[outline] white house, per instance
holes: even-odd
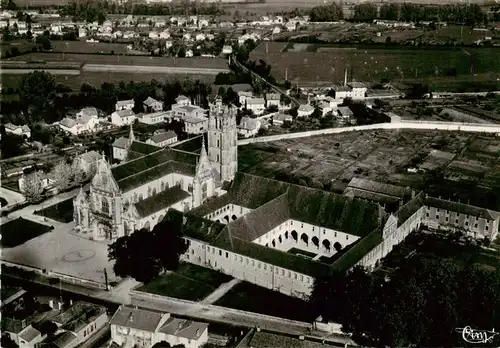
[[[144,110],[147,112],[158,112],[163,110],[163,102],[162,102],[150,97],[149,97],[143,102]]]
[[[17,333],[6,331],[4,332],[9,335],[12,340],[21,348],[35,348],[35,345],[45,339],[47,335],[44,335],[30,324]]]
[[[247,97],[248,98],[252,98],[253,96],[252,92],[242,91],[240,91],[237,93],[239,98],[239,103],[243,106],[245,106]]]
[[[80,116],[79,119],[64,118],[59,124],[60,128],[64,131],[73,135],[77,135],[88,132],[92,132],[96,130],[96,126],[100,123],[97,117],[85,116]]]
[[[158,32],[156,31],[150,31],[148,36],[149,36],[150,39],[155,39],[153,40],[159,39],[160,36]]]
[[[146,348],[150,348],[157,343],[162,341],[166,341],[172,345],[182,344],[187,348],[197,348],[202,346],[208,342],[208,324],[182,319],[172,318],[169,313],[160,313],[142,309],[126,307],[121,305],[110,320],[111,330],[111,341],[121,346],[132,347],[136,345]]]
[[[161,32],[159,36],[161,37],[159,38],[163,40],[165,39],[169,39],[171,36],[170,32],[167,30],[165,30]]]
[[[248,117],[242,117],[242,118],[238,127],[238,134],[246,138],[251,137],[257,135],[259,130],[261,127],[261,121],[257,119],[253,119]]]
[[[173,106],[172,104],[172,117],[179,120],[183,120],[190,117],[193,118],[205,118],[206,114],[206,111],[202,108],[195,105],[178,105],[174,104]]]
[[[191,99],[183,95],[180,95],[175,99],[177,107],[178,106],[184,106],[191,105]]]
[[[367,89],[366,85],[360,82],[352,82],[347,85],[351,88],[352,92],[352,99],[364,99],[366,95]]]
[[[165,132],[161,132],[154,135],[145,142],[148,144],[150,144],[155,146],[162,147],[173,144],[177,142],[177,134],[173,131],[169,131]]]
[[[136,119],[135,113],[130,109],[122,109],[112,113],[111,117],[111,121],[114,125],[118,126],[122,126],[132,124]]]
[[[228,45],[224,45],[222,49],[222,54],[232,54],[233,52],[232,46]]]
[[[206,132],[208,128],[209,119],[205,117],[185,117],[183,118],[184,124],[184,131],[189,134],[202,134]]]
[[[112,145],[113,153],[113,159],[115,160],[122,161],[126,160],[128,153],[128,151],[131,145],[135,140],[135,137],[133,131],[132,125],[130,125],[130,129],[129,136],[128,138],[124,137],[121,137],[115,140]]]
[[[159,111],[161,112],[150,113],[137,115],[137,118],[140,123],[153,125],[151,124],[157,124],[165,122],[170,118],[171,112]]]
[[[204,41],[206,39],[206,35],[203,33],[198,33],[197,35],[196,33],[195,40],[196,41]]]
[[[132,110],[135,104],[134,100],[121,100],[123,101],[118,101],[115,106],[115,111],[126,110]]]
[[[297,22],[293,21],[290,21],[286,23],[285,26],[288,32],[289,31],[295,31],[297,27]]]
[[[290,122],[294,121],[292,116],[287,114],[280,113],[274,116],[273,117],[273,124],[280,125],[282,125],[285,121]]]
[[[85,117],[89,117],[98,118],[98,112],[96,108],[94,107],[85,107],[81,109],[81,111],[76,114],[77,119]]]
[[[341,116],[343,118],[348,119],[352,117],[353,115],[353,114],[352,110],[348,107],[344,106],[345,107],[339,107],[338,110],[339,116]]]
[[[268,108],[273,105],[277,106],[278,108],[280,105],[280,94],[276,93],[268,93],[265,95],[266,103],[266,107],[268,107]]]
[[[297,117],[306,117],[311,115],[314,111],[314,107],[309,104],[301,104],[297,110]]]
[[[6,125],[5,123],[5,132],[10,133],[24,137],[28,139],[31,138],[31,132],[30,128],[26,125],[20,126],[15,125],[11,123],[7,123]]]
[[[266,105],[264,98],[247,98],[246,101],[246,109],[248,110],[252,110],[255,115],[259,115],[263,113],[265,110],[265,103]]]

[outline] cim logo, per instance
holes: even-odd
[[[492,331],[472,329],[470,326],[467,326],[463,328],[458,328],[455,330],[461,334],[463,340],[468,343],[473,344],[489,344],[493,343],[494,339],[500,332],[497,332],[493,329]]]

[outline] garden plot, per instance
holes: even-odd
[[[456,155],[453,153],[437,150],[432,150],[429,154],[425,160],[419,167],[420,169],[427,170],[434,170],[440,168],[444,166],[452,160]]]

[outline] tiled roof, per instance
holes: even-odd
[[[218,197],[213,197],[209,198],[201,205],[191,210],[190,209],[190,213],[198,216],[203,217],[231,203],[231,198],[229,194],[225,194]]]
[[[159,103],[159,101],[153,98],[149,97],[142,103],[147,106],[151,106],[156,103]]]
[[[112,146],[115,147],[123,149],[125,149],[127,148],[129,143],[128,142],[128,138],[122,137],[120,137],[113,142]]]
[[[424,205],[425,193],[421,192],[412,199],[407,203],[400,208],[395,214],[395,215],[398,220],[398,225],[401,225]]]
[[[380,193],[396,197],[402,198],[406,198],[412,192],[404,187],[381,183],[365,179],[357,178],[352,178],[348,185],[350,187],[368,191]]]
[[[70,128],[74,127],[77,123],[75,120],[68,118],[63,118],[65,119],[61,120],[60,124],[65,127]]]
[[[117,101],[116,105],[121,106],[123,106],[131,104],[135,104],[134,100],[120,100],[122,101]]]
[[[360,82],[350,82],[348,85],[349,87],[354,88],[366,88],[366,85],[364,83]]]
[[[237,128],[249,130],[253,130],[259,127],[260,126],[259,122],[260,124],[259,120],[250,118],[248,117],[242,117],[240,124]]]
[[[139,153],[146,155],[158,151],[158,147],[142,142],[134,141],[131,145],[129,150],[134,152]]]
[[[361,190],[351,187],[347,187],[345,191],[344,190],[344,195],[349,196],[365,199],[374,201],[386,204],[391,204],[398,203],[400,199],[398,197],[390,196],[382,194],[375,192]]]
[[[339,113],[343,116],[352,116],[353,114],[352,110],[348,107],[338,107],[338,109]]]
[[[280,113],[280,114],[277,115],[272,118],[275,120],[282,121],[289,120],[289,121],[293,120],[293,117],[290,115]]]
[[[165,216],[164,220],[167,220],[179,227],[183,235],[196,239],[210,243],[220,234],[225,227],[224,224],[217,222],[192,214],[192,211],[185,213],[178,211],[174,209],[170,209]]]
[[[174,204],[181,201],[186,198],[190,196],[189,192],[183,191],[181,187],[176,185],[161,192],[136,203],[135,202],[135,206],[137,210],[141,217],[145,217],[164,209],[169,207]]]
[[[479,207],[469,205],[452,201],[445,200],[427,196],[424,200],[424,205],[455,212],[473,216],[490,220],[494,220],[500,217],[500,212],[495,211]]]
[[[246,99],[246,103],[252,105],[266,104],[264,98],[248,98],[250,99]]]
[[[333,86],[332,89],[336,92],[348,92],[352,90],[349,86]]]
[[[64,348],[68,346],[73,346],[73,342],[79,338],[74,333],[67,331],[63,333],[52,342],[53,346],[56,347],[60,348]]]
[[[159,325],[162,318],[165,314],[155,312],[147,310],[141,309],[132,308],[124,306],[120,306],[111,319],[109,324],[150,332],[155,332]]]
[[[80,113],[84,115],[91,116],[98,116],[98,112],[96,108],[94,107],[85,107],[81,109]]]
[[[171,335],[179,337],[183,337],[192,340],[198,340],[203,333],[208,329],[208,324],[189,320],[174,318],[170,317],[166,322],[160,329],[159,331],[168,335]]]
[[[266,100],[280,100],[280,94],[276,93],[270,93],[266,94]]]
[[[30,342],[41,334],[41,332],[30,325],[22,331],[19,335],[22,339],[28,342]]]
[[[134,116],[135,114],[132,110],[126,109],[125,110],[121,110],[113,112],[117,115],[117,116],[123,118],[123,117],[127,117]]]
[[[167,131],[169,132],[165,132],[158,134],[154,135],[149,139],[152,141],[157,144],[158,144],[164,141],[178,137],[177,136],[177,134],[173,131]]]
[[[7,123],[6,125],[5,123],[5,128],[11,130],[15,130],[20,127],[11,123]]]

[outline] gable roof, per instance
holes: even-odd
[[[153,142],[157,144],[158,144],[164,141],[172,139],[177,137],[177,134],[173,131],[167,131],[169,132],[164,132],[157,134],[154,135],[149,139]]]
[[[242,117],[240,124],[237,128],[249,130],[254,130],[260,126],[259,121],[260,120],[249,118],[251,117]]]
[[[427,196],[423,201],[425,205],[446,210],[468,215],[489,220],[495,220],[500,217],[500,212],[495,211],[462,203]]]
[[[153,145],[138,141],[133,141],[129,149],[129,151],[135,152],[137,153],[146,155],[158,151],[158,147],[157,147]]]
[[[145,100],[144,100],[143,104],[147,106],[151,106],[156,103],[160,103],[161,102],[151,97],[149,97]]]
[[[126,149],[128,146],[129,145],[128,138],[124,137],[120,137],[113,142],[112,146],[115,147],[123,149]]]
[[[352,110],[348,107],[346,106],[342,106],[337,108],[341,116],[352,116],[353,114]]]
[[[163,191],[159,193],[149,197],[134,204],[137,210],[137,211],[141,217],[145,217],[155,213],[159,211],[169,207],[174,204],[181,201],[186,198],[190,196],[190,194],[182,189],[181,187],[176,185]]]
[[[60,123],[61,125],[67,127],[67,128],[71,128],[77,125],[77,121],[74,120],[69,118],[64,118]]]
[[[166,322],[160,329],[159,331],[168,335],[171,335],[179,337],[183,337],[192,340],[198,340],[203,333],[208,329],[208,324],[189,320],[174,318],[170,317]]]
[[[24,340],[30,343],[32,340],[41,335],[41,332],[35,328],[33,326],[29,325],[23,331],[19,333],[19,336]]]
[[[358,178],[354,177],[356,178],[352,178],[348,185],[348,187],[374,192],[391,196],[395,197],[404,198],[412,193],[407,188],[399,186],[381,183],[366,179]]]
[[[166,214],[164,219],[172,223],[180,229],[185,236],[211,243],[223,230],[226,226],[224,224],[217,222],[192,214],[192,211],[184,213],[174,209],[170,209]]]
[[[161,321],[165,314],[155,312],[143,309],[133,308],[127,307],[122,305],[118,309],[113,316],[110,321],[110,325],[115,325],[123,327],[133,328],[139,330],[150,332],[156,332],[157,329]]]
[[[120,106],[124,106],[132,104],[136,104],[135,103],[133,99],[129,100],[121,100],[116,102],[116,105]]]
[[[176,102],[185,100],[189,100],[191,99],[183,95],[179,95],[179,96],[175,98]]]
[[[134,116],[135,114],[132,110],[127,109],[123,110],[115,111],[114,114],[121,118],[126,117]]]

